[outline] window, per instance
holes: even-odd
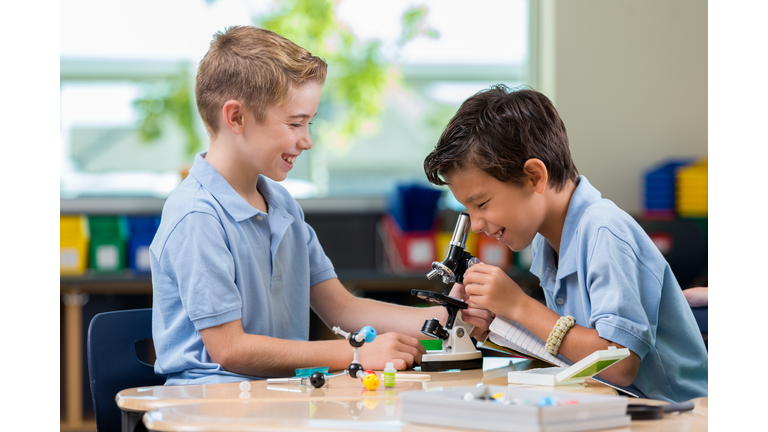
[[[493,84],[503,83],[511,87],[530,83],[530,14],[527,0],[477,0],[470,3],[458,0],[398,1],[341,0],[335,8],[336,19],[348,27],[360,41],[380,40],[380,56],[400,78],[383,95],[384,107],[378,121],[363,125],[362,131],[341,146],[315,128],[312,132],[316,146],[299,159],[285,184],[296,197],[372,197],[385,195],[398,182],[426,182],[422,166],[425,155],[433,148],[444,126],[464,99]],[[61,107],[62,157],[61,192],[62,198],[89,195],[150,195],[164,197],[181,181],[180,171],[193,160],[186,130],[168,118],[156,126],[163,132],[154,142],[144,142],[137,126],[138,116],[132,102],[158,89],[170,77],[187,72],[187,91],[194,105],[192,83],[198,62],[206,52],[212,35],[228,26],[251,24],[277,7],[273,1],[205,0],[126,1],[66,0],[61,5]],[[427,12],[422,23],[439,37],[418,37],[398,47],[403,13],[415,5],[423,5]],[[207,147],[207,136],[195,110],[192,129],[199,139],[201,152]],[[345,114],[322,101],[318,117],[331,121]],[[97,20],[91,18],[99,13],[121,19]]]

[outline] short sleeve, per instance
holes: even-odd
[[[642,359],[655,343],[656,318],[661,296],[661,283],[641,262],[630,244],[614,235],[607,227],[598,229],[597,236],[589,262],[587,273],[587,287],[591,303],[590,326],[596,329],[600,337],[627,347]]]
[[[235,283],[235,266],[232,254],[227,245],[226,233],[216,216],[203,212],[193,212],[184,216],[178,223],[168,237],[159,260],[162,270],[176,283],[183,306],[196,330],[200,330],[240,319],[242,314],[242,299]]]

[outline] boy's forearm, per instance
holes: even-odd
[[[604,350],[611,346],[623,347],[600,337],[597,330],[575,324],[566,334],[561,343],[558,353],[574,363],[599,350]],[[560,316],[533,298],[518,305],[510,312],[512,319],[522,325],[543,341],[546,341]],[[639,370],[639,357],[632,352],[630,356],[603,372],[600,376],[616,384],[626,386],[633,382]]]
[[[440,306],[424,308],[419,308],[392,304],[370,299],[354,297],[341,313],[330,319],[326,324],[330,327],[337,325],[346,331],[357,331],[365,325],[372,326],[378,333],[395,332],[403,334],[419,339],[427,338],[420,332],[425,320],[436,318],[444,325],[447,319],[447,310]]]
[[[347,341],[343,340],[306,342],[300,341],[293,341],[257,335],[243,334],[238,336],[224,358],[214,360],[221,364],[225,370],[246,375],[266,377],[289,377],[294,375],[294,370],[298,368],[327,366],[332,371],[346,369],[353,358],[353,352]]]
[[[338,326],[345,331],[358,331],[365,325],[371,326],[379,333],[396,332],[420,339],[424,336],[419,332],[426,319],[438,318],[443,325],[447,319],[447,310],[439,306],[428,308],[419,308],[392,304],[353,296],[335,278],[320,283],[312,287],[310,294],[310,300],[313,309],[328,327]]]

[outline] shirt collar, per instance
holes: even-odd
[[[547,270],[553,271],[557,269],[557,279],[561,279],[577,271],[577,253],[569,250],[580,220],[587,208],[595,202],[601,199],[601,193],[592,186],[584,176],[579,176],[578,183],[571,197],[561,235],[560,250],[557,266],[555,266],[553,248],[544,237],[539,238],[542,244],[541,251],[536,256],[531,266],[531,272],[541,278]]]
[[[566,276],[575,272],[577,267],[577,254],[570,250],[571,244],[573,239],[576,234],[577,228],[582,217],[587,208],[601,199],[601,195],[599,191],[590,184],[586,177],[579,175],[578,184],[571,197],[563,227],[560,245],[560,253],[558,271],[558,279]]]
[[[195,156],[193,165],[188,174],[193,177],[204,187],[208,190],[225,210],[238,222],[248,219],[262,212],[256,209],[240,196],[216,169],[205,160],[206,152],[201,152]],[[268,180],[263,175],[259,175],[257,183],[257,188],[264,198],[270,208],[280,208],[273,199],[272,186]]]

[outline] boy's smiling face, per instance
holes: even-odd
[[[283,104],[268,108],[266,118],[260,124],[251,113],[246,111],[247,119],[243,135],[246,148],[242,149],[241,155],[249,159],[255,166],[256,171],[275,181],[281,181],[286,179],[288,173],[292,168],[297,158],[303,151],[311,149],[313,144],[309,134],[309,122],[316,115],[321,95],[321,85],[314,82],[309,82],[296,89],[293,93]]]
[[[483,232],[498,239],[499,243],[506,245],[514,251],[521,251],[530,244],[543,223],[545,216],[545,208],[541,195],[535,191],[530,181],[526,181],[524,186],[520,187],[500,181],[481,170],[473,167],[469,167],[456,170],[443,176],[456,199],[465,206],[470,216],[472,232]]]

